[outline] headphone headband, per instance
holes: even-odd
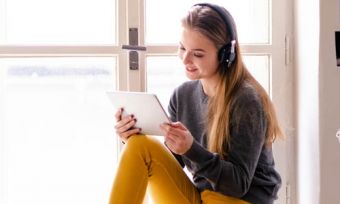
[[[227,29],[230,38],[230,42],[234,40],[236,41],[236,34],[234,30],[234,21],[231,15],[227,10],[223,10],[220,6],[214,4],[208,3],[199,3],[194,5],[195,6],[205,6],[210,8],[216,12],[222,19],[226,26],[226,31]]]
[[[227,38],[230,37],[229,42],[222,46],[218,52],[218,58],[220,62],[227,65],[229,68],[234,61],[236,57],[235,46],[236,48],[236,30],[234,21],[231,15],[227,10],[223,10],[220,6],[208,3],[200,3],[198,4],[193,5],[196,6],[205,6],[210,8],[216,12],[222,19],[226,27],[226,29],[229,35]]]

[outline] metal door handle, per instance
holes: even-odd
[[[139,68],[139,53],[136,51],[146,51],[146,47],[144,46],[138,46],[138,28],[129,28],[129,45],[122,45],[122,49],[130,50],[129,53],[129,66],[130,70],[138,70]]]
[[[146,47],[144,46],[130,45],[122,45],[122,49],[132,50],[137,51],[146,51]]]

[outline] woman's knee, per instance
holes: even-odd
[[[150,151],[150,147],[152,149],[158,148],[156,147],[161,147],[162,145],[158,140],[148,135],[137,134],[131,136],[126,143],[124,148],[134,151],[149,149]]]

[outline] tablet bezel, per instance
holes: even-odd
[[[141,134],[160,136],[164,134],[160,129],[159,125],[163,123],[170,123],[170,120],[165,110],[161,104],[156,94],[149,93],[143,92],[115,91],[108,91],[107,94],[111,102],[116,109],[122,108],[124,109],[123,113],[123,117],[127,115],[133,114],[137,120],[135,127],[141,128]]]

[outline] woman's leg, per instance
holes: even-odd
[[[243,200],[236,198],[224,195],[217,192],[212,191],[208,190],[206,190],[201,193],[202,204],[251,204]]]
[[[148,185],[153,200],[155,204],[172,204],[176,203],[185,204],[196,204],[200,203],[200,195],[179,164],[172,154],[157,140],[151,137],[143,135],[136,135],[131,137],[130,137],[121,154],[119,164],[114,182],[110,200],[110,204],[141,204],[145,194]]]

